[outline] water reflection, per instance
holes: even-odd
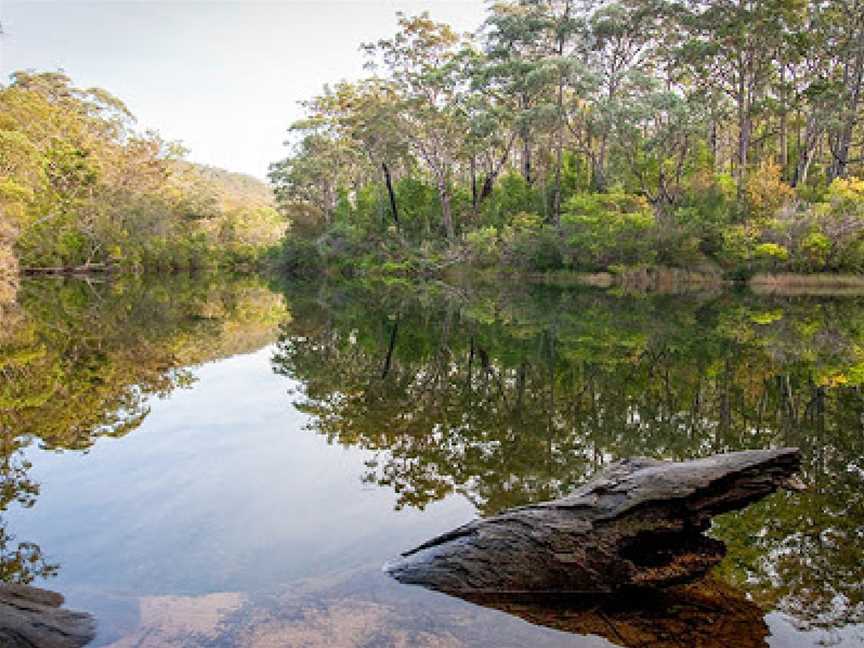
[[[604,646],[689,631],[692,643],[735,635],[737,645],[763,645],[766,625],[759,610],[781,610],[804,628],[835,628],[863,621],[864,445],[864,302],[850,299],[777,299],[737,295],[631,298],[584,290],[321,285],[286,287],[284,297],[251,280],[178,277],[96,284],[51,281],[25,282],[19,308],[3,311],[0,332],[0,525],[0,579],[16,582],[54,580],[73,606],[98,613],[103,642],[121,645],[268,645],[368,645],[573,645],[575,632],[580,646]],[[717,572],[719,583],[664,608],[551,606],[539,601],[483,601],[486,609],[388,581],[377,569],[386,558],[470,517],[468,499],[479,514],[561,495],[615,457],[641,455],[678,459],[771,444],[802,446],[807,494],[775,496],[739,514],[721,517],[713,532],[729,544],[729,556]],[[260,348],[281,328],[280,343],[269,350],[192,371],[196,364]],[[189,615],[211,622],[193,642],[185,626]],[[286,388],[300,411],[290,411]]]
[[[320,287],[288,293],[294,320],[285,326],[274,366],[304,384],[296,406],[312,416],[310,427],[332,442],[374,450],[363,480],[395,490],[398,507],[423,507],[454,492],[464,494],[484,516],[506,507],[560,496],[613,458],[637,455],[682,459],[736,449],[782,445],[800,446],[805,454],[803,476],[810,489],[804,496],[777,495],[752,509],[722,518],[714,531],[731,549],[719,573],[764,607],[789,614],[804,627],[828,627],[864,621],[864,535],[860,534],[864,517],[864,305],[854,300],[769,299],[744,296],[621,298],[594,291],[528,290],[457,290],[441,286],[373,291],[360,288]]]
[[[45,450],[88,450],[100,437],[122,437],[140,426],[150,411],[150,400],[192,385],[191,365],[259,347],[274,336],[277,325],[287,319],[283,300],[256,281],[211,277],[174,276],[154,282],[137,277],[102,285],[84,281],[28,281],[22,288],[18,305],[5,307],[0,313],[0,511],[34,507],[41,487],[31,476],[32,466],[24,451],[35,442]],[[0,516],[0,581],[26,583],[55,576],[61,567],[46,559],[39,544],[17,539]]]
[[[478,595],[467,598],[474,603],[506,612],[536,625],[574,634],[604,637],[614,644],[631,648],[678,648],[684,646],[692,648],[766,648],[769,631],[760,608],[738,591],[716,579],[710,577],[698,583],[673,587],[657,592],[637,592],[616,596],[532,596]]]

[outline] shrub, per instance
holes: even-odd
[[[440,206],[437,196],[437,191],[431,184],[411,177],[403,177],[395,185],[395,192],[400,215],[401,226],[403,234],[418,239],[428,237],[432,230],[432,224],[440,222]]]
[[[513,215],[543,211],[544,199],[541,193],[531,186],[519,173],[511,172],[501,177],[492,193],[484,202],[481,208],[482,221],[486,224],[500,227],[509,224]]]
[[[345,222],[335,222],[318,240],[317,244],[321,255],[325,260],[329,258],[345,258],[350,259],[361,255],[368,250],[370,241],[367,233],[359,226]]]
[[[606,194],[583,194],[572,198],[566,203],[561,220],[567,243],[571,247],[572,261],[574,265],[593,270],[606,269],[612,265],[629,265],[652,262],[656,256],[654,241],[656,235],[655,218],[650,206],[643,197],[618,192]]]
[[[821,232],[817,231],[813,231],[803,238],[800,245],[801,252],[808,269],[816,270],[821,269],[826,266],[831,250],[831,241]]]
[[[308,239],[290,235],[284,238],[277,259],[277,266],[279,270],[287,274],[298,276],[310,276],[319,273],[323,267],[323,260],[315,243]]]
[[[722,242],[719,257],[728,266],[736,266],[749,265],[751,261],[756,247],[759,243],[760,230],[749,225],[733,225],[724,230],[722,234]]]
[[[754,258],[760,261],[776,264],[786,262],[789,257],[788,251],[784,246],[773,243],[763,243],[756,246],[754,250]]]
[[[544,224],[542,217],[535,213],[519,212],[510,217],[510,223],[502,228],[500,238],[502,253],[508,265],[538,272],[560,269],[564,266],[560,237],[555,228]]]
[[[757,170],[748,177],[745,189],[746,201],[750,217],[754,220],[764,222],[771,218],[783,207],[794,200],[795,194],[793,189],[782,180],[780,167],[776,164],[768,162],[761,164]]]
[[[470,232],[465,235],[465,240],[467,249],[471,262],[477,265],[484,267],[490,266],[496,264],[500,259],[500,254],[498,238],[498,232],[495,227],[490,226],[481,228]]]

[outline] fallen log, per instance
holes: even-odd
[[[508,510],[491,518],[474,521],[424,543],[384,567],[398,581],[450,593],[610,593],[633,587],[659,587],[689,582],[703,575],[725,555],[724,543],[704,535],[713,516],[744,507],[789,484],[800,465],[800,452],[795,448],[736,452],[680,463],[641,458],[618,461],[563,499]]]
[[[60,608],[64,600],[61,594],[25,585],[13,584],[1,584],[0,589],[0,646],[11,648],[81,648],[95,637],[95,622],[90,614]]]

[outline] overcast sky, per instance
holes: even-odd
[[[472,31],[483,21],[484,0],[301,0],[241,1],[191,0],[155,1],[0,0],[0,18],[5,34],[0,39],[0,71],[4,83],[12,71],[20,69],[64,70],[77,86],[100,86],[124,100],[138,119],[139,127],[157,129],[165,138],[183,140],[193,160],[264,177],[269,163],[283,156],[286,126],[300,115],[296,102],[317,93],[324,83],[363,75],[359,43],[394,33],[396,10],[412,14],[428,10],[435,19],[449,23],[460,31]]]

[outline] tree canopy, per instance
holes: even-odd
[[[505,0],[490,4],[486,20],[473,34],[461,35],[427,15],[399,16],[397,34],[362,46],[372,77],[331,86],[305,104],[307,117],[291,126],[288,157],[272,165],[271,176],[282,212],[305,225],[306,239],[317,237],[318,254],[356,257],[358,250],[399,262],[442,243],[472,260],[491,247],[506,265],[545,269],[551,247],[557,250],[556,266],[590,270],[626,262],[694,266],[709,260],[737,273],[778,269],[806,271],[864,270],[862,205],[864,196],[857,188],[851,205],[839,209],[834,197],[858,185],[863,169],[864,7],[859,0],[601,0]],[[642,199],[652,219],[618,217],[621,208],[590,210],[595,194]],[[634,237],[651,243],[636,256],[622,251]],[[531,233],[516,225],[524,213],[539,218]],[[286,256],[303,253],[288,246]]]

